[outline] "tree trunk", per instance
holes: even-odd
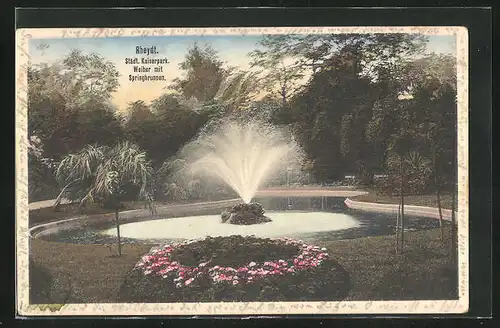
[[[395,234],[396,242],[395,251],[396,249],[396,254],[399,254],[399,236],[400,218],[401,208],[401,204],[398,204],[398,210],[396,220],[396,229]]]
[[[440,237],[443,244],[444,242],[444,232],[443,219],[441,201],[440,192],[440,188],[438,176],[438,171],[436,161],[436,147],[433,147],[433,157],[434,175],[434,179],[436,191],[436,195],[439,214],[440,233]]]
[[[400,159],[400,177],[401,179],[400,192],[401,200],[400,198],[401,208],[401,253],[404,253],[404,173],[403,160],[403,156],[401,156]]]
[[[121,237],[120,232],[119,215],[119,210],[117,206],[115,209],[115,221],[117,232],[117,240],[118,255],[121,256]]]

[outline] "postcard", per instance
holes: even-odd
[[[445,314],[469,311],[468,214],[468,33],[465,27],[379,27],[104,28],[33,28],[16,30],[16,193],[17,309],[19,316],[164,316],[334,314]]]

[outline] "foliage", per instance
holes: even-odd
[[[402,170],[406,194],[418,195],[424,193],[431,183],[433,170],[431,161],[418,153],[412,151],[403,156]],[[401,156],[393,153],[388,156],[387,165],[388,170],[391,176],[390,180],[395,190],[396,188],[398,195],[400,188],[401,178],[400,174],[401,170]]]
[[[213,99],[217,93],[227,71],[223,67],[223,63],[218,57],[217,53],[210,46],[201,47],[195,44],[188,52],[184,61],[179,64],[180,69],[185,72],[184,78],[176,78],[171,88],[184,95],[187,99],[194,98],[201,102],[209,101]]]
[[[54,170],[57,165],[54,161],[49,158],[43,158],[43,145],[38,137],[34,136],[28,140],[28,178],[29,182],[28,187],[28,191],[29,201],[32,202],[46,199],[47,196],[57,197],[57,184],[53,174]]]
[[[152,101],[152,105],[148,106],[143,102],[139,101],[129,105],[129,110],[131,114],[125,124],[124,130],[126,138],[138,145],[148,153],[154,168],[158,169],[165,160],[175,155],[182,146],[196,135],[201,127],[207,122],[207,116],[203,113],[199,113],[191,110],[183,101],[181,97],[171,94],[165,94]]]
[[[153,171],[145,153],[137,146],[126,141],[117,144],[113,147],[89,145],[77,153],[68,155],[62,159],[56,171],[56,176],[61,186],[65,186],[60,194],[83,205],[86,202],[97,202],[103,204],[110,204],[115,208],[119,208],[120,203],[133,195],[128,195],[131,191],[140,198],[149,202],[153,202],[151,184]]]
[[[231,67],[225,67],[224,62],[221,61],[216,51],[210,46],[201,47],[196,44],[189,49],[185,59],[179,66],[184,73],[183,78],[178,78],[174,80],[170,88],[176,91],[192,105],[188,106],[193,109],[202,110],[213,109],[215,104],[216,107],[225,111],[234,111],[246,107],[256,91],[258,86],[256,77],[254,73],[237,70]]]
[[[167,185],[164,192],[167,199],[174,201],[179,201],[186,200],[187,198],[187,194],[185,190],[179,185],[173,182]]]
[[[438,175],[434,184],[449,189],[454,175],[456,159],[452,151],[456,127],[456,60],[453,55],[423,54],[426,38],[420,35],[390,34],[343,34],[271,35],[263,36],[256,49],[250,53],[251,67],[249,71],[239,70],[224,63],[217,52],[209,46],[193,45],[179,66],[184,74],[169,86],[168,91],[150,103],[138,99],[119,111],[110,101],[112,93],[118,89],[118,71],[110,61],[98,55],[73,51],[61,60],[48,64],[32,65],[28,70],[28,137],[38,137],[43,145],[41,156],[29,154],[31,198],[49,196],[52,187],[51,170],[40,159],[58,162],[68,154],[77,154],[88,145],[96,144],[109,147],[126,140],[145,150],[156,173],[153,181],[155,197],[160,198],[166,193],[175,199],[206,199],[216,188],[200,180],[180,181],[162,173],[162,165],[178,154],[184,145],[201,133],[205,133],[229,116],[243,120],[254,117],[275,125],[287,125],[306,154],[307,165],[296,180],[322,182],[342,179],[346,173],[359,175],[364,185],[373,184],[373,175],[391,171],[386,167],[393,153],[403,157],[411,150],[431,161],[432,171]],[[271,183],[285,184],[289,179],[284,176]],[[68,189],[76,200],[86,196]],[[419,185],[418,190],[429,188]]]
[[[110,102],[112,92],[117,91],[119,74],[114,64],[95,54],[84,54],[78,51],[73,51],[62,60],[49,64],[34,65],[28,68],[28,104],[29,108],[28,125],[28,135],[39,137],[44,144],[44,157],[58,160],[69,152],[77,151],[88,144],[98,142],[104,145],[114,144],[122,133],[119,119],[115,114],[115,108]]]

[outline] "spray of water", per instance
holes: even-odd
[[[283,129],[257,120],[244,122],[240,119],[220,124],[216,127],[202,134],[185,148],[183,153],[187,163],[187,171],[192,176],[204,177],[209,179],[216,178],[223,181],[237,193],[245,203],[249,203],[261,186],[265,183],[275,174],[293,165],[298,165],[301,158],[301,150],[288,132]]]

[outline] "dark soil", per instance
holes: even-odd
[[[172,259],[186,266],[197,266],[200,262],[209,262],[213,265],[236,267],[245,265],[252,261],[259,262],[270,261],[290,258],[296,255],[299,251],[298,247],[293,245],[286,245],[275,240],[250,237],[234,236],[228,237],[219,237],[213,238],[209,237],[201,241],[186,245],[175,250],[172,254]]]

